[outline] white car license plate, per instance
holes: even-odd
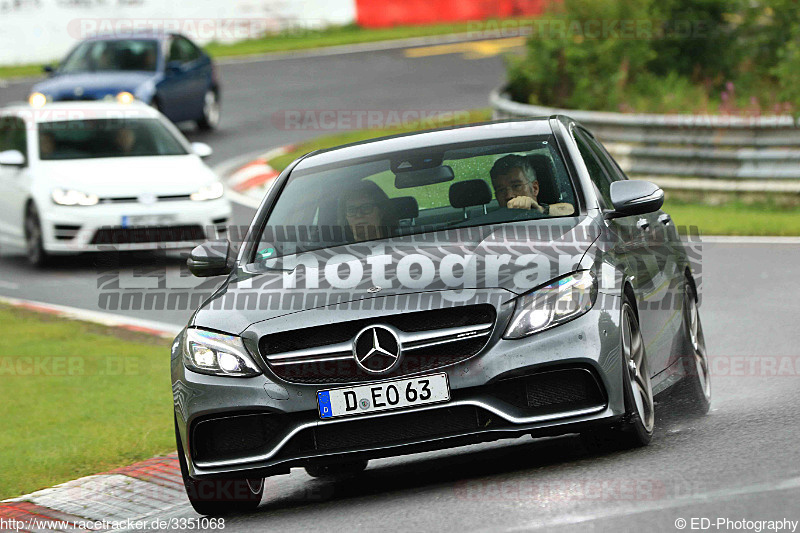
[[[176,220],[176,216],[171,214],[153,214],[149,215],[144,215],[122,216],[122,228],[137,227],[143,227],[147,226],[152,227],[172,225]]]
[[[369,384],[365,385],[318,391],[317,395],[320,418],[324,419],[352,415],[363,414],[394,409],[399,409],[433,403],[449,401],[450,397],[448,379],[445,373]]]

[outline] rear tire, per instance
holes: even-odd
[[[253,510],[260,504],[264,489],[264,479],[218,479],[196,480],[190,477],[182,445],[176,422],[175,433],[180,467],[185,490],[192,506],[197,513],[208,516],[216,516]]]
[[[646,446],[652,441],[655,419],[653,395],[650,380],[650,369],[638,320],[629,299],[625,296],[622,307],[620,329],[620,349],[623,367],[623,390],[625,413],[621,424],[610,427],[594,429],[581,434],[582,439],[587,448],[614,449],[625,449]]]
[[[691,414],[704,415],[709,411],[711,400],[711,388],[709,367],[704,335],[697,305],[697,297],[696,292],[692,285],[687,281],[684,296],[684,324],[686,344],[686,354],[684,358],[684,367],[686,375],[676,386],[675,395],[681,400],[685,402],[685,410]]]
[[[29,263],[36,267],[40,267],[48,264],[51,258],[44,248],[42,234],[41,224],[37,209],[32,203],[26,211],[24,226],[24,231],[26,246],[26,253]]]
[[[312,477],[324,479],[338,479],[356,476],[365,470],[368,464],[368,460],[355,461],[334,464],[314,465],[305,466],[306,473]]]

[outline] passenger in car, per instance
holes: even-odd
[[[537,201],[539,190],[539,184],[532,166],[526,157],[512,154],[498,159],[490,170],[490,175],[496,198],[500,206],[515,209],[523,209],[536,210],[545,215],[558,216],[570,215],[574,213],[574,206],[567,202],[548,204]]]
[[[388,197],[379,186],[370,181],[361,181],[340,200],[340,209],[346,222],[345,227],[348,239],[354,242],[370,240],[389,237],[398,224]]]

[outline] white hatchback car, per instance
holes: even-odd
[[[141,103],[81,102],[52,103],[38,108],[23,104],[0,107],[0,241],[7,247],[25,249],[32,264],[44,264],[52,255],[97,251],[122,251],[167,248],[171,249],[192,248],[198,241],[223,237],[231,216],[231,205],[225,197],[223,184],[200,159],[211,154],[211,148],[202,143],[190,144],[177,128],[155,110]]]

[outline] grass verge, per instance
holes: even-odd
[[[104,471],[174,450],[171,409],[169,341],[81,322],[61,319],[0,305],[0,338],[4,339],[4,353],[0,358],[0,403],[3,407],[2,430],[0,437],[0,499],[13,497],[79,477]]]
[[[745,203],[734,201],[719,205],[710,205],[677,201],[670,201],[668,194],[663,210],[669,213],[677,226],[698,226],[701,235],[774,236],[800,236],[800,208],[780,206],[770,202],[752,203]]]
[[[495,27],[499,21],[488,21],[439,24],[416,26],[399,26],[388,28],[363,28],[353,24],[317,29],[294,29],[258,38],[227,44],[212,42],[204,47],[212,57],[219,58],[265,54],[352,44],[359,44],[391,40],[461,33]],[[42,65],[38,64],[25,65],[0,66],[0,78],[5,79],[42,75]]]
[[[667,200],[663,209],[670,214],[677,225],[684,226],[697,226],[703,235],[780,236],[800,236],[800,210],[796,207],[784,207],[771,202],[747,203],[739,201],[732,201],[718,205],[710,205],[699,202],[690,202],[674,199],[667,192]],[[296,158],[311,151],[393,134],[403,133],[472,122],[483,122],[491,119],[491,112],[488,108],[470,111],[468,115],[459,115],[453,120],[444,119],[433,124],[429,122],[415,123],[394,128],[372,129],[351,131],[318,137],[296,145],[293,150],[270,161],[270,166],[279,171],[283,169]]]

